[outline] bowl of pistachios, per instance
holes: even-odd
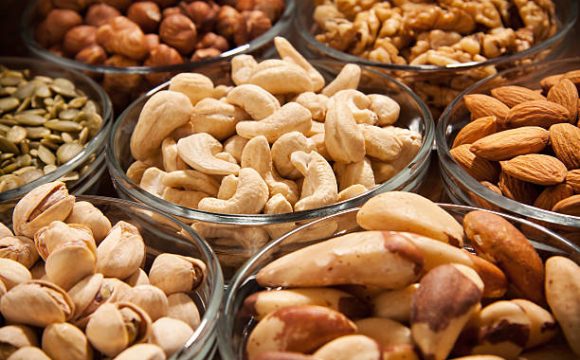
[[[0,221],[9,223],[11,210],[21,197],[38,186],[56,180],[63,180],[73,194],[94,193],[105,170],[104,146],[113,114],[110,99],[98,84],[81,73],[56,66],[47,62],[31,59],[3,57],[0,61]]]

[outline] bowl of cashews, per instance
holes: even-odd
[[[244,265],[230,282],[223,310],[229,316],[220,320],[218,344],[223,358],[324,360],[361,359],[451,359],[474,360],[527,359],[577,359],[580,354],[580,303],[580,248],[564,238],[536,224],[512,216],[460,205],[437,204],[417,194],[395,191],[377,195],[359,208],[347,210],[310,223],[271,243]],[[313,237],[321,227],[336,229],[334,235]]]
[[[374,194],[391,190],[412,190],[417,188],[426,174],[434,134],[433,121],[425,104],[406,87],[395,80],[369,69],[327,61],[309,63],[285,38],[276,38],[275,43],[280,59],[270,59],[259,62],[249,55],[241,55],[219,65],[206,68],[203,73],[186,73],[177,75],[167,84],[153,90],[126,110],[116,123],[108,148],[109,166],[115,187],[121,196],[150,205],[186,221],[210,243],[220,258],[227,276],[264,245],[303,223],[359,205]]]

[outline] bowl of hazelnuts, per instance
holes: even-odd
[[[269,47],[274,37],[286,30],[291,23],[295,0],[206,0],[202,1],[180,0],[35,0],[26,10],[22,23],[22,32],[26,45],[35,55],[61,65],[83,71],[99,81],[110,96],[116,109],[120,110],[139,94],[165,81],[176,73],[188,71],[243,53],[256,53]]]

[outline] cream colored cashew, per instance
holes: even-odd
[[[269,199],[264,208],[264,214],[279,214],[290,213],[293,211],[292,204],[281,194],[275,194]],[[271,239],[276,239],[280,237],[286,233],[294,229],[297,226],[293,223],[281,223],[283,224],[269,225],[265,226],[265,229],[268,233]]]
[[[315,152],[306,153],[298,150],[291,155],[291,163],[304,175],[304,181],[302,187],[301,199],[294,206],[295,211],[301,211],[320,207],[331,204],[336,202],[338,195],[336,177],[331,167],[325,159],[319,154]]]
[[[348,164],[335,162],[333,167],[337,177],[340,191],[341,191],[353,185],[359,184],[364,186],[365,188],[369,189],[375,186],[375,181],[372,167],[371,166],[371,161],[365,157],[362,161]]]
[[[182,190],[171,188],[166,188],[162,194],[162,198],[165,200],[173,203],[180,206],[192,209],[197,209],[200,200],[204,198],[209,196],[208,194],[200,191]]]
[[[361,124],[358,126],[362,129],[365,142],[365,146],[367,155],[382,161],[388,162],[393,161],[400,156],[403,148],[402,142],[397,135],[392,131],[375,126],[365,124]]]
[[[241,156],[244,148],[249,140],[245,138],[238,135],[234,135],[228,139],[224,142],[224,146],[223,150],[229,153],[236,159],[238,163],[241,161]]]
[[[248,83],[251,76],[258,64],[252,55],[238,55],[233,58],[231,62],[231,76],[234,84],[239,85]]]
[[[230,199],[224,200],[209,197],[201,200],[198,205],[199,210],[219,213],[234,214],[257,214],[261,212],[267,201],[269,194],[267,185],[258,172],[251,168],[242,168],[239,172],[238,185],[235,193]]]
[[[237,166],[238,162],[233,156],[233,155],[227,152],[220,152],[214,155],[217,159],[223,160],[230,163],[235,164],[236,164]]]
[[[152,96],[145,104],[141,112],[130,141],[131,154],[137,160],[143,161],[158,154],[162,141],[176,129],[188,123],[193,107],[188,97],[181,93],[173,91],[159,91]]]
[[[220,246],[241,246],[245,249],[257,249],[263,247],[270,239],[267,232],[263,228],[252,226],[236,226],[219,224],[201,223],[196,223],[191,226],[195,230],[205,239],[215,245]]]
[[[163,185],[167,187],[186,190],[190,191],[203,192],[211,196],[216,196],[220,187],[220,185],[215,179],[208,175],[195,170],[180,170],[176,171],[173,171],[166,173],[162,180]]]
[[[342,69],[335,79],[322,90],[322,94],[328,97],[330,97],[334,95],[341,90],[352,89],[356,90],[359,86],[361,75],[361,69],[358,65],[354,64],[346,64]]]
[[[152,194],[157,196],[161,196],[165,189],[165,185],[163,185],[163,179],[166,174],[167,173],[155,167],[150,167],[144,172],[139,185],[142,189]]]
[[[195,133],[193,126],[189,120],[187,123],[174,130],[170,135],[170,137],[177,141],[182,138],[189,136]]]
[[[385,126],[394,124],[398,120],[400,113],[400,105],[395,101],[391,98],[387,96],[378,94],[367,95],[371,101],[370,110],[376,113],[378,117],[377,126]]]
[[[312,126],[310,130],[305,134],[308,138],[309,137],[319,134],[325,134],[324,123],[318,122],[312,122]]]
[[[299,66],[286,61],[273,59],[266,60],[257,65],[250,78],[248,83],[260,86],[272,94],[295,94],[309,91],[313,91],[313,86],[308,74],[304,69]]]
[[[358,126],[346,102],[333,98],[330,99],[325,124],[325,146],[328,153],[333,160],[345,163],[355,162],[363,160],[365,156],[365,143],[362,131]]]
[[[143,174],[143,173],[151,166],[141,161],[137,160],[130,165],[126,172],[127,177],[135,183],[137,184],[141,181]]]
[[[291,154],[296,151],[310,152],[315,148],[302,133],[294,131],[283,135],[272,144],[271,152],[273,163],[275,168],[281,176],[290,179],[297,179],[303,176],[292,164],[290,160]]]
[[[218,100],[211,98],[205,98],[197,103],[191,115],[190,121],[193,127],[194,133],[207,133],[219,140],[224,140],[235,134],[235,127],[238,121],[247,119],[247,115],[243,110],[223,101]]]
[[[169,90],[179,92],[187,96],[190,100],[192,105],[196,105],[202,99],[212,96],[214,91],[214,85],[211,79],[204,75],[197,73],[181,73],[174,76],[170,81]]]
[[[326,95],[318,94],[311,92],[305,92],[297,96],[294,101],[300,104],[306,108],[311,112],[313,120],[324,123],[327,109],[327,104],[329,99]]]
[[[178,155],[176,142],[173,138],[169,137],[162,141],[161,147],[163,163],[163,168],[168,172],[179,170],[184,170],[189,169],[187,165]]]
[[[237,174],[241,170],[239,166],[217,158],[214,155],[222,151],[222,144],[210,135],[205,133],[199,133],[180,139],[177,144],[178,154],[186,163],[194,169],[207,174],[218,175],[222,175]]]
[[[237,188],[239,180],[235,175],[228,175],[223,178],[216,197],[222,200],[227,200],[231,198],[235,195]]]
[[[250,84],[236,86],[227,96],[227,101],[231,104],[236,105],[243,109],[255,120],[261,120],[271,115],[280,108],[280,104],[277,98],[262,88],[258,86]]]
[[[371,101],[366,95],[359,91],[350,89],[340,91],[332,97],[337,102],[346,102],[356,122],[360,124],[367,124],[374,125],[378,120],[377,114],[370,110]]]
[[[325,134],[324,133],[322,134],[317,134],[308,138],[308,142],[310,143],[312,148],[324,157],[327,161],[331,161],[333,160],[326,148],[325,138]]]
[[[239,122],[236,126],[237,134],[243,137],[250,139],[257,136],[264,135],[267,139],[269,143],[273,143],[281,136],[286,133],[294,131],[298,131],[302,133],[309,131],[312,125],[312,120],[310,112],[302,106],[294,102],[291,102],[283,106],[270,116],[260,121],[245,121]]]
[[[274,41],[276,49],[279,55],[283,60],[296,64],[302,68],[307,72],[308,76],[311,81],[312,85],[312,91],[318,92],[324,87],[325,83],[324,77],[291,45],[289,41],[282,37],[276,37]]]
[[[366,187],[360,184],[355,184],[346,188],[338,193],[338,202],[341,202],[357,196],[361,194],[362,194],[368,190]]]
[[[212,93],[212,97],[219,100],[226,97],[230,91],[234,88],[233,86],[219,85],[214,88],[214,89]]]

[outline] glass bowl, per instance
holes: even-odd
[[[167,79],[173,74],[192,71],[201,66],[223,61],[237,55],[244,54],[259,54],[272,46],[275,37],[286,33],[290,27],[295,11],[295,0],[286,0],[285,10],[276,23],[266,32],[248,43],[229,50],[216,57],[194,62],[187,62],[182,64],[162,66],[142,66],[120,67],[101,65],[92,65],[57,55],[42,46],[35,40],[34,31],[40,19],[38,14],[41,0],[34,0],[25,10],[21,23],[21,32],[25,45],[34,55],[59,65],[85,72],[99,81],[105,74],[114,74],[121,77],[137,74],[165,73]],[[125,92],[115,91],[108,91],[117,112],[121,112],[133,100],[151,88],[142,80],[142,86],[138,89]]]
[[[269,263],[289,253],[313,244],[321,242],[330,238],[361,230],[356,221],[356,215],[359,209],[355,208],[344,211],[310,223],[291,232],[271,243],[248,261],[236,274],[229,285],[223,307],[223,312],[229,316],[221,319],[219,324],[218,343],[221,356],[226,359],[244,358],[245,342],[256,322],[248,313],[243,311],[244,300],[250,295],[263,289],[255,281],[256,274]],[[534,223],[504,214],[498,214],[509,221],[526,234],[541,255],[554,254],[564,255],[573,258],[576,262],[580,262],[580,247],[572,243],[566,239]],[[438,204],[461,223],[465,215],[471,211],[481,209],[465,206],[445,204]],[[332,233],[321,236],[316,236],[320,228],[326,228],[335,229]],[[534,241],[539,237],[541,242]]]
[[[10,223],[12,210],[18,200],[27,193],[40,185],[60,179],[66,182],[70,192],[75,194],[94,193],[98,186],[98,182],[106,171],[105,160],[105,141],[109,134],[113,113],[110,99],[100,86],[88,77],[79,72],[58,66],[45,61],[25,58],[7,57],[0,57],[0,65],[12,69],[18,70],[29,69],[32,75],[41,75],[66,78],[72,81],[76,87],[86,94],[88,98],[94,101],[103,120],[102,129],[86,145],[85,149],[72,159],[52,172],[20,187],[0,193],[0,222]]]
[[[208,240],[220,259],[226,278],[232,275],[235,270],[270,239],[267,232],[272,226],[289,227],[360,205],[369,198],[381,192],[396,190],[406,190],[411,191],[418,188],[427,173],[434,135],[434,124],[426,105],[406,86],[391,78],[369,68],[363,68],[360,90],[367,93],[379,93],[388,95],[401,104],[401,114],[397,125],[417,131],[423,136],[423,144],[415,158],[403,170],[386,182],[358,196],[343,202],[312,210],[276,215],[236,215],[212,213],[185,208],[166,201],[143,190],[126,176],[126,170],[133,160],[129,148],[129,141],[141,110],[146,101],[156,92],[167,88],[167,84],[154,89],[128,107],[114,124],[107,151],[109,169],[115,187],[119,195],[138,202],[142,202],[189,222],[203,223],[215,228],[219,226],[221,235],[215,235],[199,230],[201,235]],[[216,85],[229,83],[229,79],[223,75],[230,73],[230,63],[224,63],[205,69],[204,73],[212,79]],[[333,61],[314,61],[313,64],[327,79],[334,78],[344,64]],[[223,232],[230,232],[229,241],[223,239]]]
[[[442,111],[460,92],[476,82],[499,71],[543,59],[557,50],[562,41],[574,26],[578,13],[578,1],[553,0],[556,7],[556,17],[559,23],[558,31],[551,37],[535,45],[524,51],[487,60],[483,62],[469,62],[444,66],[426,65],[405,65],[389,64],[370,60],[335,49],[317,40],[315,36],[319,29],[312,16],[315,6],[315,1],[306,0],[297,2],[297,11],[304,16],[297,16],[295,20],[296,27],[306,51],[318,57],[336,59],[341,61],[376,67],[383,71],[391,73],[412,88],[431,108],[434,118],[437,119]]]
[[[451,145],[458,131],[469,122],[469,113],[464,104],[463,99],[465,95],[478,93],[489,94],[492,88],[505,85],[519,85],[535,89],[540,89],[539,81],[544,77],[573,70],[580,69],[580,58],[575,58],[534,64],[505,71],[478,83],[465,90],[446,108],[439,121],[436,132],[436,140],[442,177],[446,191],[453,202],[485,207],[513,214],[542,224],[558,232],[580,244],[580,217],[561,214],[520,203],[495,193],[479,183],[454,161],[450,154]]]

